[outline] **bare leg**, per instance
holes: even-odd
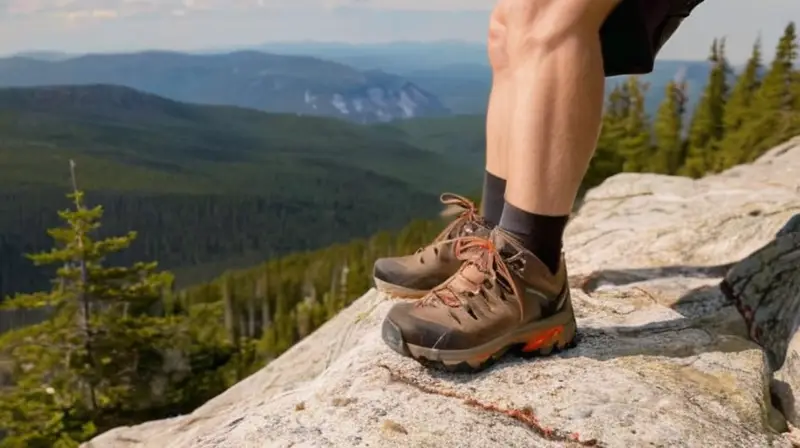
[[[512,79],[509,67],[509,60],[506,43],[506,29],[493,14],[489,27],[488,46],[488,55],[490,64],[492,68],[492,87],[489,99],[486,122],[486,138],[487,142],[486,155],[486,170],[499,178],[507,179],[508,153],[507,149],[509,132],[514,105],[514,96],[512,90]]]
[[[508,155],[507,149],[509,132],[514,103],[514,97],[512,89],[512,79],[509,67],[509,60],[506,48],[506,28],[493,15],[490,21],[488,39],[488,56],[492,71],[492,86],[489,98],[486,122],[486,170],[484,179],[481,215],[492,225],[496,225],[499,221],[504,207],[504,195],[506,187]]]
[[[605,19],[621,0],[499,0],[495,15],[498,25],[506,28],[506,47],[514,99],[509,120],[506,202],[500,226],[518,235],[529,249],[555,271],[560,258],[561,236],[580,184],[593,154],[600,129],[604,89],[604,75],[599,30]]]
[[[595,148],[600,128],[604,90],[603,64],[598,32],[603,22],[620,0],[508,0],[503,16],[508,32],[507,48],[513,72],[513,81],[516,99],[509,135],[509,167],[506,200],[517,207],[530,212],[545,215],[568,215]]]

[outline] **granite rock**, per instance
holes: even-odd
[[[649,174],[619,174],[589,192],[567,231],[566,248],[579,327],[579,346],[555,356],[531,361],[509,357],[479,374],[450,374],[429,370],[392,352],[380,341],[380,323],[393,301],[372,290],[266,367],[188,415],[111,430],[83,446],[96,448],[307,447],[555,447],[588,445],[615,447],[791,447],[796,437],[791,425],[799,423],[794,405],[800,388],[800,337],[796,334],[800,313],[800,233],[790,219],[800,212],[800,139],[774,149],[754,163],[698,180]]]

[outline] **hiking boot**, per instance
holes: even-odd
[[[446,205],[458,206],[463,210],[460,215],[443,230],[428,246],[418,249],[414,254],[405,256],[380,258],[374,264],[373,275],[377,290],[401,298],[419,298],[425,295],[434,287],[446,280],[458,270],[462,262],[454,255],[454,239],[464,236],[475,235],[488,235],[490,230],[472,202],[465,198],[451,193],[441,194],[441,202]]]
[[[577,331],[563,256],[558,271],[554,276],[546,266],[511,235],[496,227],[488,238],[466,237],[457,240],[455,254],[465,262],[455,274],[420,300],[395,304],[386,317],[382,329],[383,341],[396,352],[413,358],[424,364],[452,371],[473,371],[482,370],[510,349],[518,349],[522,355],[546,355],[572,345]]]

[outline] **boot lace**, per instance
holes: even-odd
[[[452,193],[444,193],[439,197],[442,204],[457,206],[463,210],[455,220],[454,220],[435,237],[431,244],[436,244],[446,240],[459,237],[471,230],[469,223],[482,223],[483,219],[474,203],[465,197]],[[425,247],[421,247],[414,253],[418,254],[424,251]]]
[[[457,239],[454,250],[456,257],[464,263],[458,273],[445,282],[431,290],[427,297],[418,302],[419,306],[431,305],[439,302],[453,308],[468,307],[470,300],[479,295],[485,298],[483,293],[492,289],[501,280],[500,286],[511,293],[515,297],[520,297],[518,289],[508,266],[523,257],[523,252],[514,242],[509,243],[517,250],[515,255],[504,258],[494,243],[491,239],[473,236],[466,236]],[[470,276],[464,274],[465,269],[476,268],[482,275],[482,279],[478,281]],[[519,306],[522,312],[522,304],[520,300]]]

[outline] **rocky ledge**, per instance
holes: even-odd
[[[800,139],[793,140],[750,164],[699,180],[647,174],[620,174],[590,192],[568,230],[566,247],[580,332],[578,347],[552,357],[528,361],[509,357],[480,374],[448,374],[429,370],[392,352],[380,340],[379,326],[392,301],[371,291],[267,367],[186,416],[112,430],[87,443],[85,447],[445,447],[655,446],[672,447],[791,447],[800,421],[800,333],[796,332],[800,319],[800,214]]]

